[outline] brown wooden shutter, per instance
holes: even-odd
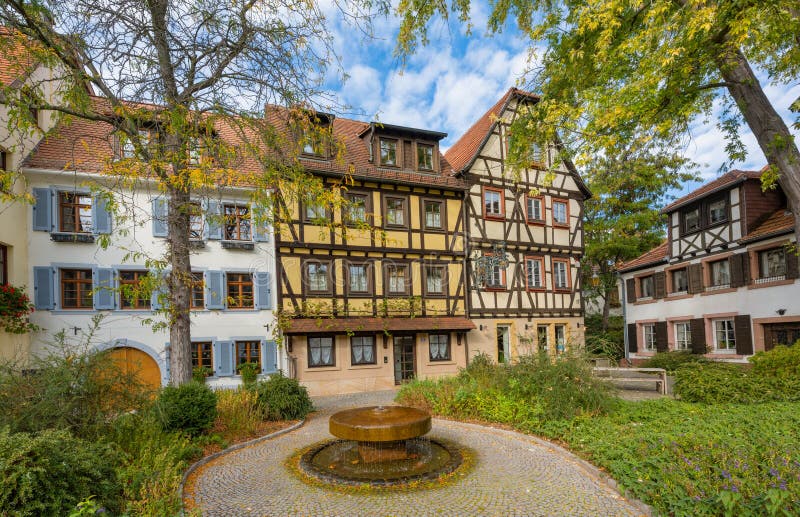
[[[688,292],[691,294],[699,293],[703,291],[702,264],[692,264],[688,266]]]
[[[654,298],[664,298],[666,295],[666,272],[661,271],[654,273]]]
[[[655,326],[656,348],[657,352],[668,352],[668,341],[667,322],[657,322]]]
[[[635,279],[631,278],[631,279],[626,280],[626,298],[628,303],[632,303],[636,301],[635,283]]]
[[[786,263],[786,278],[791,279],[796,279],[799,277],[798,272],[798,249],[791,247],[785,251]]]
[[[753,347],[750,316],[748,315],[739,315],[734,317],[734,328],[737,354],[744,355],[753,355]]]
[[[403,141],[403,155],[405,167],[407,169],[416,169],[415,165],[417,165],[413,162],[412,151],[412,143],[409,141]]]
[[[628,324],[628,351],[634,353],[638,352],[638,346],[637,331],[636,324]]]
[[[706,354],[706,346],[705,323],[703,318],[698,318],[690,320],[691,345],[692,353],[697,354]]]
[[[730,277],[731,279],[730,286],[736,288],[745,285],[743,271],[743,258],[746,254],[735,254],[729,257]]]

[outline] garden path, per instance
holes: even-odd
[[[536,438],[515,432],[471,424],[435,419],[430,436],[463,443],[476,451],[475,466],[469,473],[451,484],[433,489],[410,491],[380,491],[372,493],[344,493],[305,484],[288,471],[283,462],[296,450],[331,437],[327,429],[328,418],[335,410],[364,405],[391,404],[396,392],[389,391],[318,398],[313,400],[318,411],[310,415],[304,427],[222,456],[200,470],[193,480],[194,505],[206,516],[316,515],[347,516],[499,515],[561,516],[565,515],[608,516],[641,515],[641,511],[604,482],[598,472],[567,452]]]

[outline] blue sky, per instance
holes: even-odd
[[[404,70],[393,54],[399,23],[395,17],[376,20],[374,27],[374,38],[366,38],[339,17],[332,5],[326,9],[338,54],[342,57],[342,66],[349,79],[343,84],[333,81],[328,86],[337,93],[341,101],[353,107],[354,112],[345,116],[363,120],[376,119],[386,123],[418,127],[447,132],[448,136],[442,143],[443,148],[449,147],[466,131],[475,120],[495,103],[509,87],[516,85],[528,66],[528,42],[511,26],[498,36],[486,35],[486,8],[482,3],[473,2],[473,32],[468,37],[460,25],[434,22],[430,34],[430,43],[409,59]],[[697,119],[693,127],[691,138],[683,152],[701,165],[701,172],[705,180],[718,176],[720,166],[726,161],[724,140],[716,125],[716,118]],[[767,94],[788,124],[795,120],[787,107],[800,95],[800,84],[786,85],[773,85],[762,83]],[[752,134],[745,128],[742,132],[744,142],[748,149],[747,161],[735,164],[738,168],[757,169],[764,165],[765,160]],[[675,195],[681,195],[698,186],[693,183]]]

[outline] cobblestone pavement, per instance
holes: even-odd
[[[482,426],[436,419],[430,436],[461,442],[477,452],[475,468],[467,475],[451,485],[427,490],[362,494],[347,494],[304,484],[287,471],[284,462],[295,450],[330,437],[327,427],[328,416],[335,410],[364,405],[390,404],[396,392],[385,392],[320,398],[314,399],[317,410],[302,428],[223,456],[202,469],[194,485],[195,503],[205,516],[304,515],[357,516],[491,515],[544,516],[621,516],[642,514],[637,509],[566,453],[553,449],[526,435]]]

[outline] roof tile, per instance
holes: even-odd
[[[638,268],[644,266],[657,264],[667,260],[668,248],[668,242],[665,240],[656,247],[646,252],[638,257],[619,266],[618,271],[622,272]]]
[[[732,170],[710,182],[705,184],[686,195],[674,201],[662,209],[662,213],[667,213],[694,200],[699,199],[709,194],[747,179],[759,179],[766,169],[766,167],[758,171],[752,171]]]
[[[794,217],[791,211],[783,208],[775,211],[747,235],[739,240],[743,243],[753,241],[768,237],[790,232],[794,229]]]

